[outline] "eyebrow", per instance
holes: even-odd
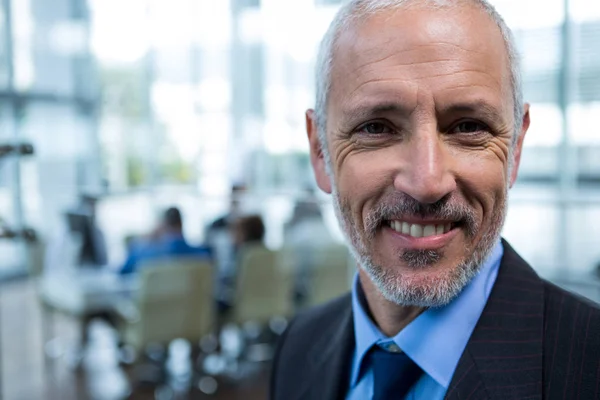
[[[413,110],[397,102],[383,102],[372,105],[360,105],[346,109],[342,111],[343,118],[347,120],[364,119],[373,115],[382,114],[390,114],[388,113],[406,115],[410,114]]]
[[[495,123],[503,122],[501,110],[484,100],[475,100],[469,101],[453,103],[443,107],[436,107],[436,114],[440,117],[446,115],[466,114],[475,115]],[[343,120],[348,121],[363,120],[371,117],[375,115],[390,114],[394,114],[406,117],[411,114],[414,110],[398,102],[387,101],[379,103],[358,105],[341,111]]]
[[[485,101],[481,100],[476,100],[478,101],[455,103],[447,106],[448,107],[436,108],[437,115],[460,114],[476,114],[495,122],[499,122],[503,119],[501,114],[501,110]]]

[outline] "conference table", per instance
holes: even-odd
[[[112,310],[117,303],[132,296],[139,288],[139,281],[136,275],[122,276],[108,268],[96,269],[74,268],[66,268],[66,269],[45,274],[41,278],[39,282],[39,293],[44,305],[58,311],[65,312],[77,316],[85,316]]]
[[[58,271],[47,272],[38,279],[38,293],[42,306],[42,331],[46,360],[55,359],[63,355],[66,347],[70,349],[72,367],[80,366],[82,355],[82,351],[85,347],[88,339],[88,326],[90,321],[99,316],[114,315],[115,311],[131,301],[140,286],[137,274],[122,276],[109,268],[95,269],[69,267]],[[64,340],[57,336],[55,330],[55,313],[65,314],[77,320],[81,330],[79,343],[66,344]]]

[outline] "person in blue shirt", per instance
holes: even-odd
[[[126,261],[120,270],[120,274],[129,274],[135,272],[141,263],[145,261],[170,256],[194,256],[210,258],[212,254],[210,248],[205,246],[194,247],[188,244],[183,235],[183,223],[181,213],[179,209],[175,207],[171,207],[165,211],[158,227],[147,239],[138,240],[131,243]]]

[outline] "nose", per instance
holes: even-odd
[[[451,168],[452,162],[451,155],[447,150],[436,128],[429,128],[420,130],[409,136],[402,146],[402,154],[403,160],[394,180],[395,189],[404,193],[424,204],[432,204],[440,200],[456,189],[456,178]]]

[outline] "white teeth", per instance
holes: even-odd
[[[436,233],[436,229],[435,225],[428,225],[424,227],[423,232],[423,237],[425,237],[434,236]]]
[[[423,226],[417,224],[413,224],[411,225],[410,236],[417,238],[423,237]]]
[[[389,226],[394,230],[405,235],[411,236],[417,238],[426,237],[445,234],[450,231],[452,226],[451,223],[446,224],[434,225],[427,225],[411,224],[406,222],[396,221],[390,221]]]
[[[411,234],[410,233],[410,224],[409,224],[406,222],[402,222],[402,229],[401,233],[407,235]]]

